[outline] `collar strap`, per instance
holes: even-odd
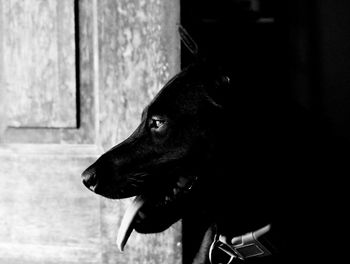
[[[271,225],[267,225],[253,232],[248,233],[243,235],[234,237],[229,241],[227,237],[216,233],[213,243],[211,245],[209,253],[209,257],[211,264],[221,263],[226,264],[231,264],[235,258],[236,259],[244,260],[248,258],[257,257],[263,257],[271,255],[271,252],[267,248],[269,244],[265,237],[269,232],[271,228]]]

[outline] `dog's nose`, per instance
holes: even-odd
[[[82,176],[82,181],[84,185],[92,191],[96,191],[95,190],[97,186],[98,182],[96,175],[96,171],[94,169],[90,168],[89,168],[83,172],[81,178]]]

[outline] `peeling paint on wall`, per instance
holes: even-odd
[[[105,150],[122,141],[136,128],[140,121],[141,112],[159,90],[180,68],[180,43],[177,31],[177,25],[179,17],[179,1],[169,0],[122,0],[116,1],[107,0],[98,2],[99,60],[99,74],[100,136],[99,140]],[[180,224],[163,233],[155,235],[141,235],[133,233],[123,254],[119,253],[115,244],[117,230],[127,202],[103,200],[101,206],[103,242],[103,246],[106,250],[103,254],[103,263],[132,263],[181,263]]]

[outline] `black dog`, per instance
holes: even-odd
[[[343,213],[335,209],[334,202],[340,205],[338,195],[328,195],[333,190],[338,190],[339,185],[320,175],[334,176],[339,161],[324,155],[332,150],[332,142],[327,139],[326,129],[300,107],[286,100],[277,101],[265,94],[235,87],[234,79],[203,63],[199,63],[189,67],[170,80],[143,112],[140,125],[130,137],[104,154],[82,174],[84,184],[96,193],[112,199],[119,199],[134,196],[138,196],[124,218],[118,239],[119,247],[123,248],[132,230],[142,233],[161,232],[183,217],[196,225],[193,231],[194,251],[187,262],[208,263],[209,249],[215,234],[229,239],[271,224],[271,257],[250,260],[270,263],[274,261],[281,263],[303,260],[314,260],[320,257],[323,238],[335,237],[337,227],[333,225],[335,217],[343,217]]]

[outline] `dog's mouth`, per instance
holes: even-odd
[[[123,217],[118,231],[117,240],[117,246],[122,252],[133,230],[139,233],[158,233],[164,231],[180,219],[187,213],[198,207],[194,205],[196,194],[200,189],[199,186],[201,171],[195,168],[193,160],[191,158],[191,164],[184,162],[168,163],[164,166],[159,165],[155,168],[151,169],[136,170],[126,173],[116,173],[114,169],[109,166],[110,162],[106,163],[104,155],[104,159],[100,159],[84,171],[82,175],[83,183],[90,191],[110,199],[120,199],[134,197],[127,209]]]
[[[163,231],[181,218],[184,209],[189,200],[189,195],[193,190],[197,181],[197,177],[191,176],[184,177],[180,176],[175,183],[174,183],[167,188],[159,186],[157,192],[154,188],[150,189],[146,189],[139,195],[135,197],[128,207],[124,215],[119,228],[117,238],[117,246],[122,252],[124,248],[133,230],[134,230],[140,233],[155,233]]]

